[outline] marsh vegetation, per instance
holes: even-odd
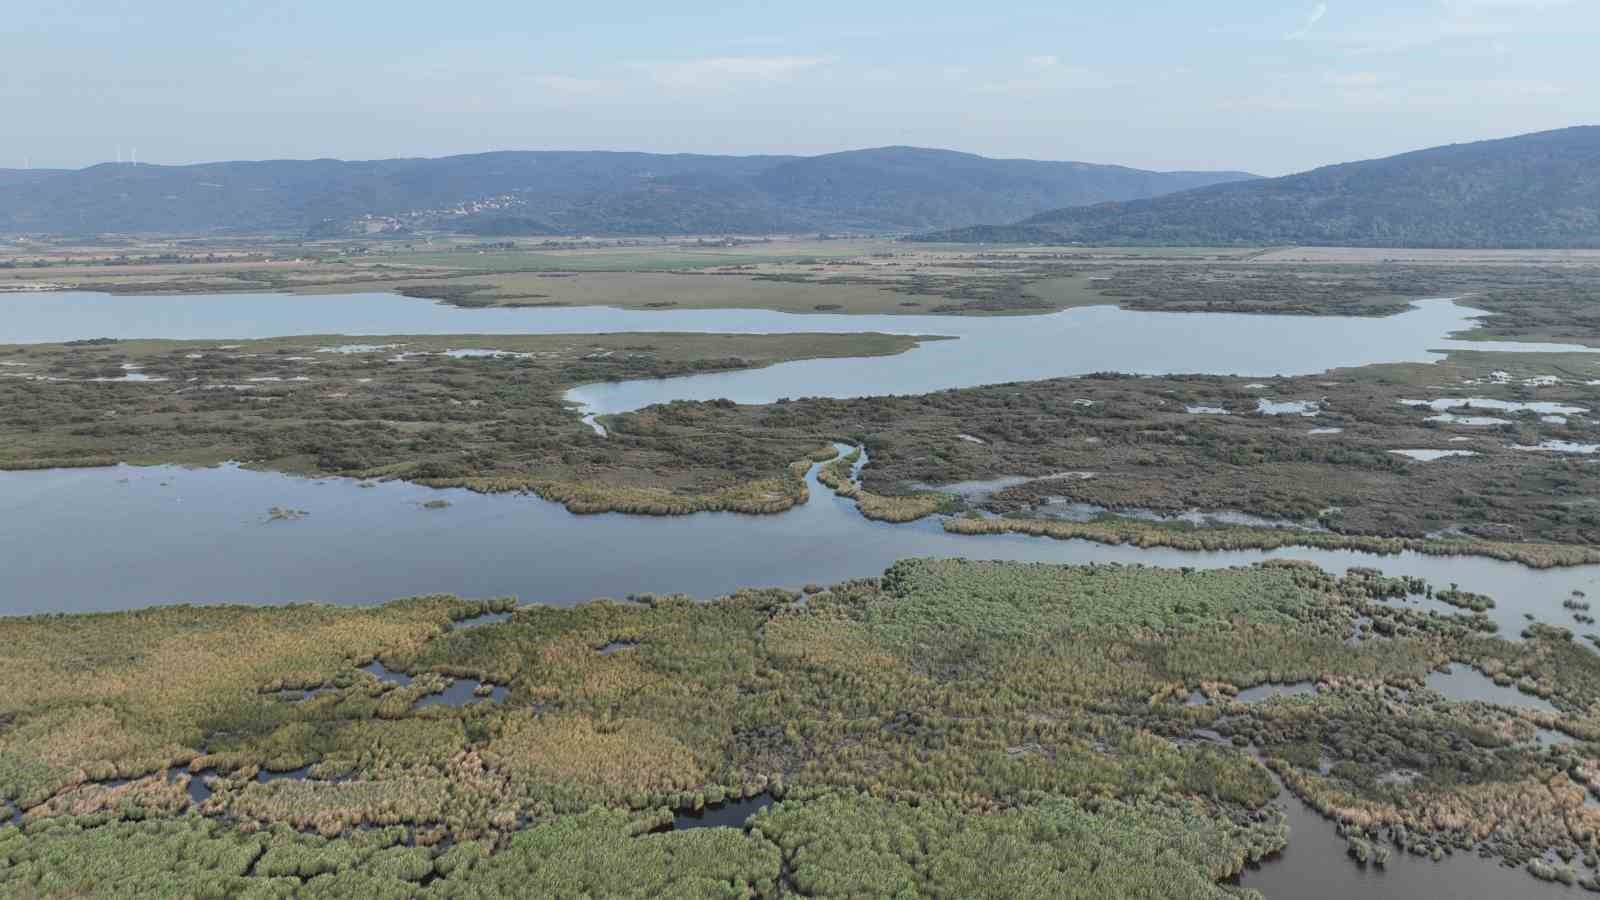
[[[808,457],[822,442],[811,436],[721,432],[694,427],[694,415],[673,429],[626,422],[602,439],[563,404],[562,390],[584,382],[665,376],[764,365],[778,360],[900,352],[916,344],[913,337],[874,335],[662,335],[494,337],[395,337],[354,345],[338,338],[292,338],[234,343],[138,341],[0,347],[0,358],[33,376],[0,379],[0,468],[21,469],[122,462],[208,464],[231,460],[292,472],[408,480],[485,491],[532,491],[582,512],[613,511],[671,514],[710,509],[776,513],[804,500],[804,487],[789,464]],[[91,373],[134,363],[169,378],[165,384],[113,384],[86,381]]]
[[[743,590],[710,602],[650,594],[561,608],[426,595],[375,607],[169,607],[109,614],[0,619],[0,804],[0,893],[49,896],[85,893],[378,895],[989,896],[1233,896],[1290,844],[1284,804],[1303,802],[1338,824],[1340,844],[1306,848],[1367,865],[1477,853],[1560,884],[1600,885],[1600,656],[1564,628],[1535,622],[1504,633],[1503,605],[1473,584],[1436,586],[1361,569],[1340,577],[1294,562],[1209,570],[909,560],[876,577],[790,590]],[[562,389],[590,382],[728,371],[792,359],[901,353],[917,341],[901,335],[636,335],[280,338],[236,343],[96,340],[0,349],[0,467],[235,461],[290,472],[540,494],[576,512],[782,512],[808,500],[807,471],[871,518],[900,523],[942,513],[949,533],[1002,532],[1198,550],[1278,547],[1484,555],[1545,568],[1600,560],[1600,483],[1582,455],[1522,448],[1592,445],[1600,366],[1588,355],[1455,353],[1442,365],[1383,365],[1296,378],[1101,375],[892,397],[671,403],[604,417],[598,433],[562,402]],[[899,250],[863,245],[815,255],[622,249],[320,255],[314,264],[249,260],[201,267],[43,266],[54,281],[129,290],[392,290],[469,307],[598,303],[621,292],[636,306],[993,315],[1110,302],[1147,310],[1387,315],[1413,297],[1467,291],[1492,315],[1480,336],[1595,343],[1594,270],[1583,266],[1283,265],[1243,254]],[[1461,396],[1493,401],[1499,423],[1454,418]],[[1395,446],[1473,454],[1429,465],[1394,457]],[[299,520],[308,511],[279,500],[266,520]],[[1568,596],[1563,617],[1588,625],[1587,602]],[[725,812],[715,827],[673,828],[673,822]]]
[[[1558,852],[1580,880],[1594,878],[1600,811],[1583,800],[1600,767],[1588,741],[1600,737],[1600,656],[1548,625],[1501,637],[1477,614],[1442,616],[1392,602],[1425,586],[1364,571],[1338,578],[1294,562],[1209,571],[951,561],[899,562],[883,575],[811,591],[745,590],[709,603],[654,594],[563,609],[425,597],[362,610],[321,606],[169,608],[114,614],[0,620],[7,688],[0,696],[0,796],[24,809],[20,826],[0,828],[0,882],[9,891],[97,891],[114,882],[176,892],[290,876],[313,890],[497,891],[537,857],[536,878],[595,893],[669,877],[712,894],[846,896],[887,891],[1017,897],[1021,885],[1164,896],[1230,896],[1226,880],[1292,842],[1274,809],[1281,783],[1363,842],[1425,855],[1476,850],[1522,866]],[[1431,672],[1455,662],[1548,701],[1544,708],[1453,701],[1425,688]],[[776,801],[737,827],[650,834],[689,811],[765,794]],[[508,687],[503,703],[418,704],[452,678]],[[1317,691],[1245,702],[1241,690],[1314,681]],[[1575,740],[1538,747],[1538,730],[1560,729]],[[510,615],[469,629],[450,625],[490,611]],[[891,835],[920,835],[912,855]],[[297,703],[282,693],[316,689]],[[1197,690],[1215,702],[1184,703]]]

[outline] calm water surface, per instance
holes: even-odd
[[[391,482],[364,488],[348,479],[313,480],[240,468],[121,467],[0,473],[0,614],[108,610],[177,602],[277,603],[312,600],[356,605],[435,591],[478,597],[513,595],[526,602],[566,604],[639,592],[681,592],[708,598],[746,586],[799,587],[879,574],[895,560],[911,557],[959,557],[1068,563],[1115,562],[1204,567],[1243,565],[1274,557],[1309,559],[1336,573],[1354,565],[1419,576],[1439,586],[1454,582],[1497,599],[1491,614],[1510,637],[1525,627],[1524,611],[1558,625],[1571,619],[1561,605],[1573,589],[1600,596],[1600,566],[1539,570],[1489,559],[1370,554],[1306,549],[1196,553],[1009,535],[964,536],[945,533],[936,519],[901,526],[865,520],[850,502],[817,484],[812,469],[810,503],[772,517],[707,512],[683,517],[571,514],[559,505],[524,495],[484,495]],[[273,505],[308,511],[303,519],[270,521],[267,512]],[[423,510],[421,502],[442,497],[452,504],[446,509]]]
[[[1474,326],[1477,312],[1445,299],[1420,301],[1404,313],[1383,318],[1141,312],[1106,306],[1071,309],[1048,315],[995,317],[800,315],[763,310],[628,310],[605,307],[466,309],[386,294],[320,296],[231,294],[137,297],[70,292],[0,295],[0,343],[49,342],[106,336],[226,340],[304,334],[572,334],[645,332],[774,333],[891,333],[953,336],[960,340],[928,342],[909,352],[887,357],[795,361],[758,370],[584,386],[568,395],[590,413],[615,413],[675,399],[728,399],[753,404],[800,396],[846,397],[909,393],[1109,371],[1142,374],[1203,373],[1262,376],[1311,374],[1333,368],[1385,362],[1434,362],[1445,349],[1585,351],[1569,345],[1457,341],[1447,336]]]
[[[1345,854],[1346,841],[1338,835],[1333,824],[1287,793],[1277,803],[1285,810],[1290,832],[1290,846],[1277,857],[1242,875],[1240,884],[1262,892],[1270,900],[1448,900],[1509,900],[1513,898],[1574,898],[1593,895],[1579,888],[1541,882],[1524,872],[1461,850],[1437,863],[1426,857],[1411,856],[1396,849],[1386,867],[1361,866]]]

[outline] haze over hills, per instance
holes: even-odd
[[[487,235],[572,234],[764,233],[819,231],[915,231],[1016,218],[1063,206],[1138,198],[1255,176],[1237,172],[1156,172],[1087,163],[994,159],[952,151],[889,147],[811,157],[670,155],[620,152],[502,152],[428,159],[225,162],[180,166],[105,164],[72,171],[0,170],[0,232],[65,234],[107,232],[185,233],[274,231],[334,235],[439,228]]]
[[[920,236],[924,240],[955,241],[1181,245],[1270,244],[1484,248],[1493,247],[1600,247],[1600,126],[1582,126],[1497,140],[1432,148],[1381,159],[1333,165],[1290,176],[1219,185],[1152,198],[1048,211],[1009,225],[981,226]]]

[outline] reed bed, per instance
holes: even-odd
[[[1125,544],[1146,548],[1163,547],[1191,551],[1216,551],[1294,547],[1355,551],[1391,555],[1409,551],[1436,556],[1479,556],[1517,563],[1540,569],[1600,563],[1600,549],[1571,545],[1367,536],[1268,528],[1223,527],[1178,528],[1128,521],[1082,523],[1036,519],[959,517],[945,520],[944,529],[955,534],[1023,534],[1067,540],[1078,539],[1108,544]]]
[[[899,496],[880,495],[866,491],[851,478],[852,467],[861,459],[861,450],[858,448],[819,468],[818,480],[840,496],[855,500],[859,511],[868,519],[896,523],[907,523],[949,509],[952,502],[951,496],[936,492],[923,492]]]
[[[1600,659],[1564,629],[1533,625],[1521,637],[1491,634],[1481,613],[1443,615],[1388,602],[1430,586],[1361,569],[1338,577],[1293,560],[1210,571],[909,559],[874,577],[806,590],[744,590],[710,602],[656,594],[566,608],[521,606],[506,620],[460,630],[452,622],[511,602],[422,597],[372,609],[203,607],[1,621],[0,796],[26,809],[22,830],[0,829],[0,893],[94,892],[99,872],[170,894],[243,891],[272,874],[325,875],[347,892],[503,893],[533,877],[553,892],[615,893],[630,879],[670,879],[675,893],[773,897],[780,867],[818,897],[897,892],[1013,897],[1023,875],[1072,896],[1042,865],[1102,896],[1152,893],[1162,883],[1187,896],[1212,896],[1238,868],[1284,846],[1269,804],[1280,790],[1258,753],[1294,792],[1344,823],[1352,847],[1423,853],[1472,848],[1520,865],[1549,850],[1571,855],[1577,879],[1600,871],[1600,824],[1582,796],[1600,772]],[[1454,662],[1548,699],[1556,713],[1450,701],[1421,687],[1431,671]],[[742,830],[656,834],[675,814],[763,794],[779,802]],[[456,676],[509,686],[506,703],[414,709],[414,699]],[[1309,681],[1315,692],[1246,702],[1245,688]],[[412,682],[398,687],[360,669],[375,658]],[[1556,728],[1580,740],[1536,749],[1535,728]],[[199,806],[186,802],[194,777],[212,792]],[[1124,862],[1159,846],[1156,870]]]

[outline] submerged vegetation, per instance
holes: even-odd
[[[313,894],[648,894],[668,886],[682,896],[1238,896],[1228,879],[1294,841],[1274,809],[1282,786],[1341,823],[1352,847],[1430,855],[1474,849],[1522,866],[1559,852],[1583,881],[1600,866],[1600,810],[1583,802],[1591,781],[1600,790],[1600,658],[1555,627],[1498,637],[1481,613],[1445,616],[1394,603],[1429,586],[1360,569],[1340,578],[1292,561],[1212,571],[912,560],[869,579],[803,591],[749,590],[706,603],[655,594],[564,609],[426,596],[375,607],[165,607],[126,613],[0,619],[0,797],[22,808],[21,825],[0,828],[0,893],[232,893],[272,884]],[[1458,662],[1552,704],[1514,708],[1450,701],[1423,686],[1431,671]],[[760,795],[777,799],[738,828],[671,830],[674,813]],[[507,689],[505,699],[419,705],[460,678]],[[1304,682],[1316,692],[1246,701],[1244,689]],[[1539,747],[1540,730],[1565,732],[1567,741]]]

